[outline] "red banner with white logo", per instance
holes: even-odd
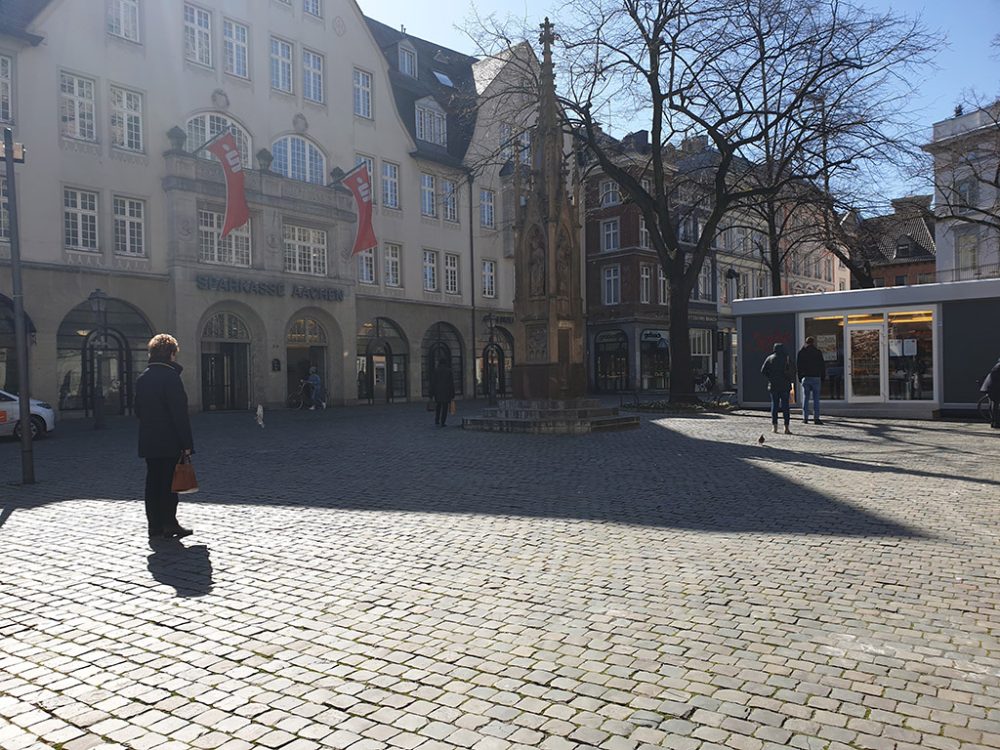
[[[377,242],[372,224],[372,216],[373,210],[371,181],[366,164],[362,164],[342,178],[342,183],[349,188],[354,195],[357,207],[358,219],[358,229],[352,255],[377,247]]]
[[[225,238],[229,232],[246,224],[250,217],[250,213],[245,194],[244,177],[241,156],[235,138],[231,132],[225,132],[205,148],[217,157],[223,166],[226,184],[226,210],[224,224],[221,234],[221,238]]]

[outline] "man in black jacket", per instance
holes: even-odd
[[[430,394],[436,405],[435,424],[441,427],[445,425],[451,402],[454,398],[455,394],[454,377],[450,366],[447,360],[442,359],[438,362],[437,367],[433,370],[430,381]]]
[[[816,348],[814,337],[806,337],[804,346],[799,350],[796,360],[796,370],[801,380],[803,417],[805,423],[809,423],[809,403],[811,398],[813,403],[814,423],[818,425],[824,424],[820,418],[820,393],[822,381],[825,377],[825,363],[822,352]]]
[[[1000,429],[1000,358],[987,375],[982,384],[980,390],[988,395],[990,402],[991,427],[995,429]]]
[[[174,468],[182,456],[193,454],[193,441],[188,412],[188,402],[180,375],[182,368],[175,360],[179,349],[176,339],[167,334],[158,334],[148,342],[149,366],[136,380],[134,406],[139,422],[138,448],[139,456],[146,459],[147,469],[145,492],[145,507],[150,538],[163,537],[174,539],[190,535],[193,531],[180,526],[176,518],[178,498],[171,490]]]

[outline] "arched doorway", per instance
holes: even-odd
[[[308,377],[310,368],[315,367],[320,378],[323,389],[328,392],[327,363],[327,353],[328,339],[325,329],[316,319],[306,317],[293,320],[286,337],[286,370],[288,393],[292,393],[298,390],[301,381]]]
[[[430,384],[431,374],[439,361],[443,360],[449,363],[452,371],[456,396],[464,393],[463,384],[464,376],[463,359],[463,349],[460,335],[455,327],[445,322],[439,322],[432,325],[424,335],[422,343],[422,360],[421,381],[422,395],[427,398],[430,394]]]
[[[358,399],[366,400],[370,403],[380,403],[407,398],[408,361],[409,353],[408,343],[396,324],[389,319],[378,317],[361,325],[357,338],[357,385]]]
[[[15,393],[19,392],[19,379],[15,331],[15,320],[12,300],[0,294],[0,389]],[[29,316],[25,312],[24,317],[29,339],[35,334],[35,328]]]
[[[89,303],[85,301],[73,308],[64,318],[57,332],[57,370],[59,381],[59,411],[83,410],[87,415],[93,407],[98,363],[102,367],[100,380],[104,394],[104,407],[107,414],[131,414],[135,379],[148,362],[147,344],[153,332],[145,318],[135,307],[119,299],[109,298],[106,302],[107,337],[100,336],[100,325]]]
[[[230,312],[218,312],[210,317],[203,326],[201,337],[201,359],[202,409],[208,411],[241,410],[250,409],[250,353],[251,337],[249,328],[242,318]]]
[[[476,384],[479,395],[488,396],[489,388],[488,372],[491,372],[496,384],[496,394],[500,399],[509,396],[512,392],[511,374],[514,362],[514,344],[513,337],[509,330],[501,326],[493,326],[493,344],[495,345],[493,361],[489,366],[484,368],[482,353],[490,342],[488,330],[481,338],[480,345],[476,354]]]
[[[595,389],[600,392],[618,392],[628,390],[629,386],[629,350],[628,339],[625,333],[620,330],[599,332],[595,339]]]

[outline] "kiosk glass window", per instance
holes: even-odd
[[[933,311],[892,312],[888,313],[888,358],[889,400],[931,400],[933,396]]]
[[[826,369],[826,377],[821,384],[821,399],[844,400],[844,378],[845,348],[843,332],[844,319],[842,315],[830,315],[804,319],[804,337],[815,337],[816,346],[822,353]]]

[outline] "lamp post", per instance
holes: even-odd
[[[105,428],[104,411],[103,370],[103,358],[107,332],[107,294],[98,288],[89,295],[88,300],[98,326],[97,335],[92,338],[92,346],[95,346],[94,375],[94,429],[101,429]]]
[[[2,157],[5,163],[5,176],[7,184],[7,194],[11,259],[12,289],[14,309],[15,342],[18,371],[19,418],[21,423],[22,475],[22,484],[35,484],[31,427],[30,392],[28,361],[27,331],[25,320],[19,245],[19,234],[14,164],[25,162],[25,150],[22,144],[14,143],[12,129],[4,128]]]

